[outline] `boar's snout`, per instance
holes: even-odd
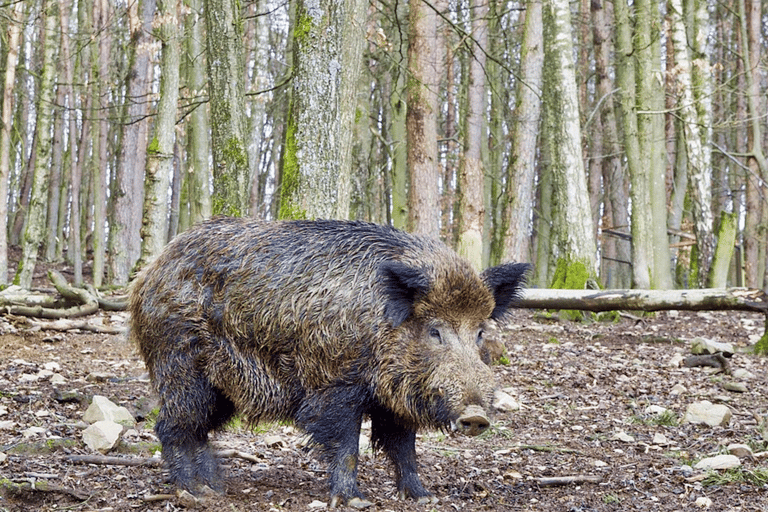
[[[482,433],[490,427],[490,422],[483,408],[477,405],[468,405],[458,419],[457,418],[456,424],[459,431],[470,436],[476,436]]]

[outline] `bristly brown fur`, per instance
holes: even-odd
[[[377,440],[395,463],[401,490],[417,498],[425,493],[415,473],[415,453],[411,453],[417,427],[446,427],[470,403],[488,408],[494,387],[492,372],[481,362],[476,342],[483,323],[499,308],[494,294],[501,281],[517,288],[525,268],[480,277],[468,264],[442,243],[381,226],[358,222],[334,221],[261,222],[243,219],[215,218],[177,237],[154,262],[137,276],[130,297],[130,335],[144,358],[162,403],[157,428],[173,480],[180,485],[215,482],[215,466],[207,450],[207,435],[239,411],[248,421],[294,419],[330,452],[332,494],[345,500],[361,494],[343,468],[352,466],[358,454],[351,441],[364,414],[374,419]],[[451,344],[429,341],[434,330],[449,333]],[[390,274],[385,278],[378,272],[386,267]]]

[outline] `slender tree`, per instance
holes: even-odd
[[[514,134],[509,162],[507,181],[507,204],[504,216],[505,226],[505,258],[514,261],[529,261],[531,257],[530,237],[531,207],[535,202],[535,185],[537,144],[541,114],[542,74],[544,60],[542,14],[542,3],[538,0],[531,0],[527,4],[520,62],[520,79],[516,84]]]
[[[37,140],[31,195],[22,245],[22,254],[13,283],[25,288],[30,289],[39,248],[43,238],[46,215],[46,206],[49,169],[50,171],[52,142],[51,137],[51,127],[52,115],[50,107],[53,101],[53,89],[55,70],[57,12],[55,0],[42,0],[41,13],[44,25],[41,42],[43,50],[38,91],[36,124]]]
[[[180,77],[180,57],[177,8],[175,2],[162,1],[160,5],[160,23],[156,32],[162,43],[160,70],[160,95],[153,130],[153,136],[148,148],[145,178],[144,211],[142,233],[143,240],[140,261],[140,266],[144,266],[161,252],[167,241],[168,196],[174,156],[175,128]]]
[[[437,14],[424,2],[417,0],[409,5],[408,67],[406,127],[407,137],[407,165],[410,174],[408,230],[438,238],[440,229],[439,186],[439,175],[437,139],[437,116],[438,102],[437,89],[439,81],[436,71],[437,61]]]
[[[239,2],[235,0],[204,0],[204,10],[207,32],[206,41],[210,104],[214,184],[212,202],[212,213],[245,216],[248,212],[249,187],[247,181],[249,174],[245,112],[243,107],[245,90],[244,86],[243,25]]]
[[[3,227],[0,231],[0,285],[8,283],[8,260],[7,225],[8,213],[7,209],[8,185],[10,174],[10,150],[14,87],[20,45],[21,19],[23,12],[23,6],[22,2],[16,2],[8,13],[7,38],[7,49],[5,63],[4,83],[2,97],[2,118],[0,122],[0,223]]]

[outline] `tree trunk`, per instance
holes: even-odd
[[[108,118],[109,94],[107,87],[109,83],[109,74],[111,37],[109,27],[111,22],[110,15],[110,9],[111,3],[107,0],[95,0],[98,6],[95,10],[94,26],[99,34],[97,49],[98,55],[95,64],[98,68],[95,88],[97,92],[98,130],[94,130],[94,138],[98,137],[97,145],[92,162],[93,214],[93,234],[92,238],[93,252],[93,285],[98,288],[102,285],[105,266],[106,242],[106,222],[107,198],[106,189],[107,185],[109,122]]]
[[[8,283],[8,252],[7,229],[8,211],[7,207],[8,185],[10,174],[10,150],[14,87],[15,83],[16,69],[19,53],[21,27],[23,10],[23,5],[20,1],[13,4],[13,8],[7,13],[8,19],[6,64],[2,97],[2,120],[0,120],[0,286]]]
[[[425,2],[415,1],[409,5],[409,27],[407,103],[406,121],[407,143],[407,164],[410,174],[408,225],[410,231],[438,238],[440,231],[439,184],[439,173],[437,139],[437,112],[438,104],[437,89],[440,79],[436,76],[437,56],[437,15]]]
[[[161,2],[160,13],[161,23],[157,30],[162,46],[160,69],[160,94],[153,131],[153,137],[148,149],[145,177],[144,211],[142,233],[143,241],[139,266],[143,267],[159,254],[165,245],[168,228],[168,193],[173,166],[174,156],[175,126],[178,99],[180,58],[177,11],[175,2]]]
[[[621,154],[621,148],[614,104],[614,83],[610,69],[613,48],[610,18],[610,13],[606,11],[607,1],[592,2],[593,42],[595,50],[595,63],[596,89],[599,103],[599,115],[602,127],[602,147],[598,150],[602,156],[601,161],[606,209],[606,218],[604,228],[609,227],[614,231],[628,234],[629,212],[628,190],[626,184],[626,177]],[[614,236],[608,236],[603,238],[603,271],[601,275],[602,283],[608,288],[628,288],[631,284],[631,254],[630,245],[625,239]]]
[[[249,187],[247,181],[249,174],[246,132],[244,80],[243,29],[240,2],[233,0],[204,0],[207,34],[206,39],[210,105],[214,183],[212,201],[213,214],[244,216],[248,214]]]
[[[146,162],[146,153],[149,125],[148,121],[153,74],[151,36],[156,0],[141,0],[129,4],[128,15],[129,33],[133,43],[129,48],[128,65],[129,71],[126,75],[126,85],[125,102],[123,107],[120,143],[114,180],[111,185],[112,205],[109,216],[109,280],[112,285],[126,285],[131,271],[140,254],[141,240],[140,236],[144,186],[143,179]]]
[[[470,42],[470,57],[467,96],[467,113],[465,118],[464,149],[459,176],[460,183],[459,206],[461,211],[458,238],[458,253],[464,257],[479,271],[483,266],[483,236],[485,216],[484,199],[484,173],[481,148],[485,140],[485,119],[487,115],[485,69],[488,38],[488,0],[472,0],[470,4],[472,36],[473,42]]]
[[[761,60],[761,21],[762,3],[757,0],[739,0],[739,14],[743,45],[744,73],[746,88],[748,118],[747,141],[748,158],[746,219],[745,238],[746,251],[745,264],[745,276],[747,286],[762,287],[765,270],[759,262],[759,253],[766,240],[766,226],[761,226],[762,212],[766,208],[763,202],[766,189],[764,181],[768,175],[768,163],[763,152],[763,128],[760,122],[762,115],[760,111],[760,88],[758,73]]]
[[[525,28],[522,41],[520,80],[516,81],[516,98],[513,145],[511,151],[507,181],[507,194],[508,204],[504,215],[505,229],[505,241],[504,258],[514,261],[529,261],[531,257],[530,241],[531,207],[534,203],[537,144],[541,114],[542,74],[544,57],[542,15],[542,4],[538,0],[528,1],[525,16]]]
[[[567,0],[548,0],[543,7],[545,52],[544,79],[545,108],[547,112],[544,131],[551,160],[553,204],[552,241],[550,256],[550,272],[555,271],[552,278],[560,287],[583,286],[583,282],[596,276],[596,248],[582,152],[577,89],[575,76],[573,56],[573,44],[569,5]]]
[[[280,218],[348,218],[350,199],[351,147],[357,103],[356,94],[357,80],[361,66],[365,4],[359,0],[323,0],[317,5],[302,1],[298,3],[293,37],[294,43],[294,85],[284,149],[280,214]]]
[[[202,0],[188,0],[190,11],[186,17],[187,34],[186,38],[187,60],[187,86],[191,96],[197,104],[190,113],[187,128],[187,167],[184,179],[184,183],[188,205],[188,217],[183,219],[180,229],[184,230],[188,227],[210,217],[212,213],[210,186],[210,173],[209,157],[210,151],[209,130],[209,119],[207,106],[203,101],[206,83],[203,53],[203,33]]]
[[[48,181],[51,159],[51,111],[49,107],[53,100],[54,66],[55,68],[57,12],[54,0],[43,0],[41,10],[44,26],[42,39],[43,57],[38,90],[36,128],[38,140],[36,151],[31,194],[22,246],[22,254],[13,283],[27,289],[31,288],[33,275],[39,248],[44,234]]]

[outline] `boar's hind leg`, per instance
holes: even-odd
[[[418,476],[415,447],[416,431],[405,426],[395,418],[395,416],[387,411],[379,409],[371,414],[372,428],[372,443],[378,448],[382,449],[395,466],[396,480],[398,492],[401,499],[408,498],[415,499],[419,501],[425,501],[433,495],[424,488]]]
[[[192,490],[199,485],[207,485],[218,490],[219,486],[217,463],[208,444],[208,433],[222,426],[234,414],[234,405],[208,382],[206,378],[198,373],[177,371],[160,386],[161,405],[155,429],[162,446],[164,460],[169,471],[171,482],[180,487]]]
[[[358,488],[357,481],[359,441],[363,410],[359,392],[356,388],[341,387],[326,390],[319,394],[305,399],[298,411],[296,417],[297,423],[311,435],[313,443],[320,445],[329,465],[328,469],[332,508],[338,505],[354,503],[365,504],[364,497]]]

